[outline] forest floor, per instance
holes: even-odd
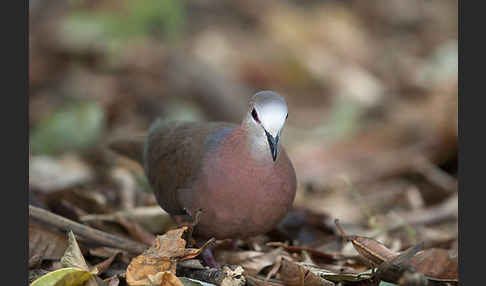
[[[29,281],[37,286],[53,285],[196,285],[205,282],[220,285],[276,286],[285,285],[458,285],[458,212],[457,155],[458,150],[457,1],[409,1],[405,4],[398,0],[354,1],[235,1],[220,3],[213,1],[147,1],[102,1],[30,1],[29,118],[30,137],[29,178]],[[276,90],[287,99],[289,114],[282,141],[297,173],[298,187],[293,208],[279,225],[268,233],[248,239],[209,241],[209,245],[193,244],[188,238],[189,230],[176,224],[157,204],[141,166],[106,149],[106,142],[121,134],[144,133],[157,117],[175,120],[211,120],[240,122],[249,96],[262,89]],[[201,258],[205,247],[210,248],[219,267],[210,269]]]

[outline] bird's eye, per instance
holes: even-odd
[[[252,116],[254,120],[258,123],[260,123],[260,121],[257,114],[255,109],[253,109],[251,113]]]

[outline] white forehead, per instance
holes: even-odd
[[[286,103],[284,99],[278,93],[271,91],[263,91],[256,93],[253,97],[254,103],[254,107],[258,114],[260,120],[264,128],[270,133],[275,136],[282,128],[285,122],[286,117],[288,112]]]

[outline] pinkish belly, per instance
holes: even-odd
[[[249,180],[242,180],[250,176],[226,176],[222,174],[218,178],[217,174],[209,175],[206,181],[199,184],[202,188],[196,192],[193,201],[192,209],[202,208],[203,212],[200,218],[200,222],[196,228],[196,233],[208,237],[215,237],[219,239],[228,238],[243,238],[267,232],[274,228],[286,214],[293,202],[295,195],[295,186],[290,182],[271,175],[260,174],[259,179]]]

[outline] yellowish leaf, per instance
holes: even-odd
[[[30,286],[80,286],[84,284],[88,279],[92,277],[93,274],[87,271],[76,268],[71,267],[59,269],[55,271],[50,272],[40,277],[33,282]]]

